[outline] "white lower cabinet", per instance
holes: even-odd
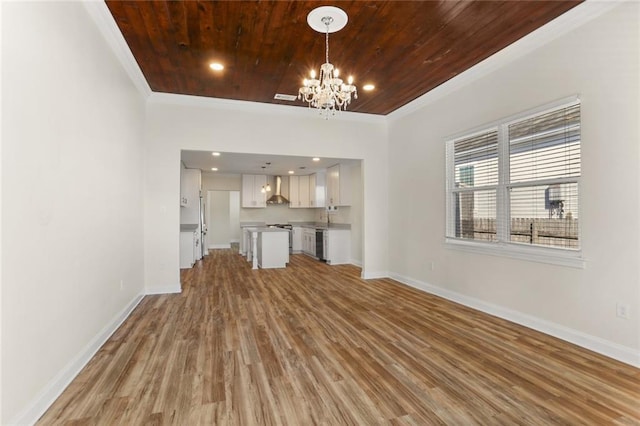
[[[325,257],[327,264],[334,265],[351,263],[351,239],[350,230],[336,229],[330,229],[324,232],[325,242],[324,240]]]
[[[180,254],[180,269],[186,269],[191,268],[194,264],[197,258],[196,252],[199,246],[198,244],[197,233],[194,231],[180,231],[180,244],[179,248]]]
[[[303,228],[301,227],[292,227],[292,252],[297,253],[303,251]]]
[[[315,239],[316,237],[316,233],[315,229],[307,228],[302,228],[302,249],[303,253],[307,254],[314,257],[316,256],[316,243]]]
[[[263,269],[272,268],[284,268],[289,261],[289,235],[287,231],[283,231],[281,232],[258,232],[257,251],[257,259],[258,267]]]

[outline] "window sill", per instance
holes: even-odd
[[[582,253],[578,250],[574,251],[541,247],[529,247],[516,244],[496,243],[482,243],[469,241],[465,241],[452,238],[446,238],[445,243],[445,247],[451,249],[474,253],[505,257],[528,261],[557,265],[581,269],[585,269],[585,261],[582,257]]]

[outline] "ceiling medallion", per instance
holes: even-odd
[[[311,11],[306,18],[310,27],[316,31],[325,33],[325,62],[321,67],[317,80],[315,70],[310,71],[310,79],[304,79],[303,85],[299,90],[298,98],[308,103],[309,107],[317,108],[326,119],[338,110],[345,110],[351,102],[352,98],[357,99],[357,90],[353,82],[353,77],[349,76],[346,85],[339,76],[339,70],[329,62],[329,34],[340,30],[347,24],[348,16],[342,9],[331,6],[322,6]]]

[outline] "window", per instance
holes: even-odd
[[[580,102],[576,99],[562,104],[502,120],[492,125],[447,141],[447,243],[465,249],[486,251],[574,266],[583,264],[580,258],[579,205],[579,181],[581,173],[580,148]],[[562,259],[578,259],[578,262],[566,261]]]

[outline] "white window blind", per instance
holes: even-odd
[[[510,225],[510,241],[520,243],[566,248],[579,248],[578,231],[578,179],[581,173],[580,156],[580,104],[575,104],[513,123],[508,125],[510,177],[509,195]]]
[[[496,241],[495,225],[496,217],[496,191],[499,179],[498,172],[498,135],[497,130],[491,129],[475,135],[453,141],[453,155],[455,186],[452,190],[454,205],[452,211],[454,224],[452,229],[454,237],[463,239]]]
[[[540,112],[519,116],[524,118],[507,118],[485,129],[447,141],[447,240],[467,241],[483,245],[522,247],[526,246],[577,251],[580,247],[579,228],[579,180],[581,173],[580,134],[580,103],[575,101]]]

